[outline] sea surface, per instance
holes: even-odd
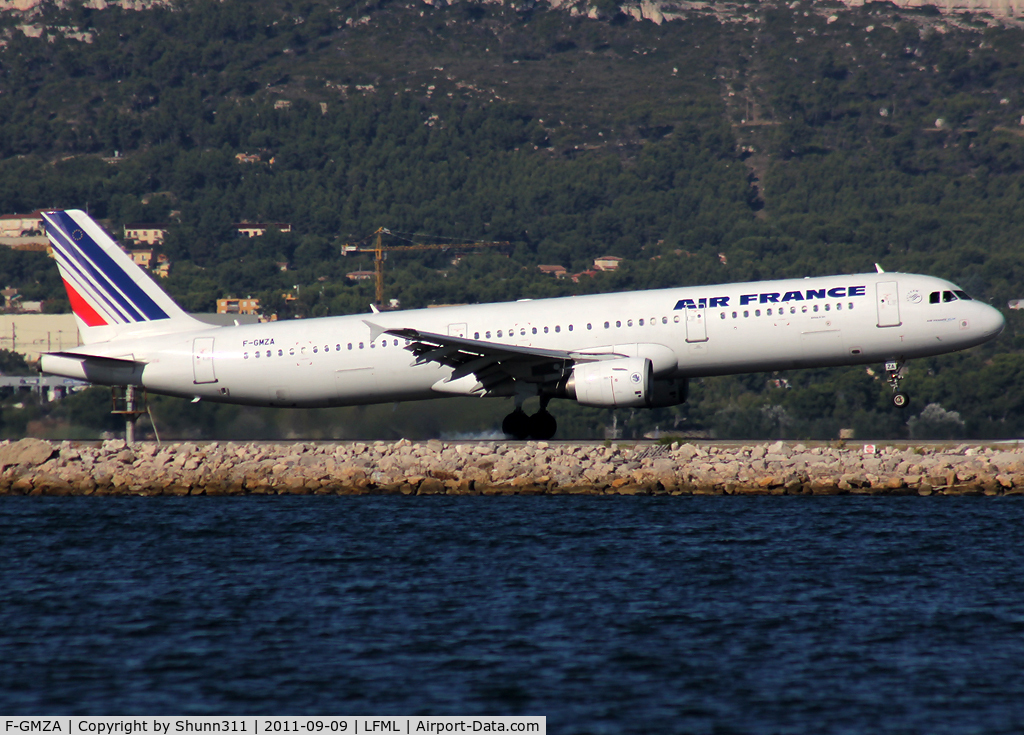
[[[0,498],[0,714],[543,715],[554,733],[1022,733],[1024,723],[1024,498],[719,497],[280,497],[205,498]]]

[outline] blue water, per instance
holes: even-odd
[[[1024,733],[1024,502],[1013,498],[272,497],[239,498],[1,498],[0,508],[0,714],[544,714],[553,733]]]

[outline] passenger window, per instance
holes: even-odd
[[[744,318],[749,318],[749,312],[748,310],[744,310],[743,314]]]
[[[814,306],[813,304],[813,312],[817,313],[819,311],[819,307],[816,303]]]
[[[720,318],[724,320],[726,317],[725,311],[720,313]]]
[[[336,344],[335,350],[337,351],[341,351],[341,346],[340,344]]]
[[[314,354],[318,354],[318,347],[316,346],[313,347],[313,352]]]
[[[668,322],[668,318],[666,317],[662,317],[662,324],[667,324]]]
[[[735,319],[736,319],[738,315],[736,311],[732,312],[732,318]]]
[[[848,305],[848,309],[851,310],[855,307],[854,306],[853,302],[849,302]]]
[[[474,332],[474,339],[477,340],[479,339],[479,332]]]
[[[791,306],[790,309],[790,313],[791,315],[796,313],[796,308],[795,306]]]
[[[830,311],[830,306],[829,304],[825,304],[824,306],[824,310],[826,311]]]
[[[571,324],[569,325],[568,326],[568,331],[572,332],[573,330],[573,325]]]
[[[290,356],[294,356],[295,355],[295,351],[294,348],[290,348],[289,350],[289,354]]]
[[[545,326],[543,329],[543,331],[545,334],[549,333],[549,327]]]
[[[372,341],[371,341],[369,345],[371,349],[375,349],[376,345],[376,343]]]
[[[940,292],[936,291],[929,294],[929,304],[936,304],[940,303]]]
[[[801,307],[801,312],[803,313],[807,313],[808,309],[809,308],[805,305]]]
[[[631,327],[633,326],[633,322],[631,318],[630,320],[627,320],[627,327]]]
[[[592,324],[590,323],[587,324],[587,329],[588,331],[592,330]]]
[[[490,339],[491,337],[491,333],[490,331],[486,331],[485,333],[485,337],[486,339]]]
[[[758,309],[754,311],[755,315],[756,316],[760,316],[761,314],[760,310]]]
[[[681,318],[677,315],[674,315],[673,319],[674,323],[679,323],[680,319]]]
[[[360,350],[364,349],[364,344],[363,342],[359,342],[358,345]]]
[[[768,308],[766,312],[767,317],[768,316],[771,316],[773,312],[772,313],[772,308]]]
[[[956,300],[955,295],[950,291],[942,291],[943,302],[946,303],[951,302]]]
[[[638,324],[640,326],[644,326],[644,319],[640,318],[642,319],[639,319]]]
[[[842,310],[842,305],[841,303],[838,303],[836,304],[837,310]]]
[[[283,356],[283,351],[284,350],[280,349],[278,351],[278,356],[281,357]]]
[[[502,336],[502,330],[497,330],[496,335],[497,338],[501,338]]]
[[[266,357],[268,357],[268,358],[272,356],[272,351],[268,350],[266,352]]]
[[[604,328],[606,329],[610,328],[610,323],[606,321],[605,323],[604,321]]]
[[[525,328],[521,328],[520,333],[521,336],[525,336],[526,332]]]
[[[243,359],[248,359],[249,355],[248,352],[244,352],[243,355]],[[258,351],[255,353],[257,358],[259,357],[259,353]]]
[[[533,327],[532,330],[532,334],[537,334],[537,330],[538,331],[536,327]]]
[[[353,348],[353,344],[352,343],[348,343],[347,345],[347,349],[350,350],[354,349]]]
[[[615,323],[617,328],[621,328],[622,325],[620,320],[617,320]]]
[[[560,326],[556,325],[555,327],[555,331],[556,333],[560,333]]]

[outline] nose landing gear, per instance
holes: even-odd
[[[898,408],[905,408],[909,405],[910,399],[906,393],[900,390],[900,384],[904,377],[903,375],[904,361],[900,360],[896,361],[885,362],[886,379],[892,390],[892,395],[891,399],[894,406]]]
[[[540,410],[535,414],[529,417],[522,409],[521,404],[517,405],[514,411],[505,417],[502,424],[502,432],[517,440],[533,439],[538,440],[546,440],[552,438],[557,430],[557,421],[546,409],[550,398],[542,396]]]

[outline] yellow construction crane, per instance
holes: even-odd
[[[370,236],[354,243],[342,245],[342,253],[346,255],[350,253],[373,253],[375,265],[376,303],[378,308],[384,309],[384,283],[383,278],[385,253],[399,251],[417,251],[441,249],[448,249],[459,250],[473,248],[504,246],[511,245],[506,241],[489,241],[459,242],[452,240],[444,243],[428,244],[411,242],[405,245],[384,245],[382,238],[386,235],[408,239],[401,233],[394,233],[386,228],[380,227]],[[373,245],[369,247],[364,246],[369,240],[373,240]]]

